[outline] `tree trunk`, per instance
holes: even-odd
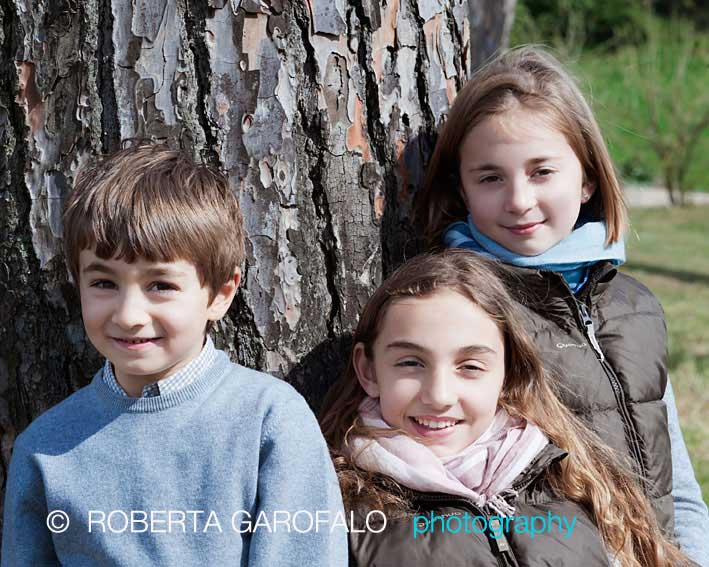
[[[408,221],[411,200],[434,142],[433,134],[472,67],[487,58],[507,37],[515,0],[291,0],[86,0],[28,1],[22,4],[0,0],[0,314],[0,419],[2,484],[14,437],[36,416],[88,382],[102,362],[84,336],[77,293],[69,283],[61,254],[61,206],[79,166],[92,154],[114,150],[128,137],[153,137],[181,146],[226,170],[241,203],[247,230],[247,254],[242,288],[226,319],[217,328],[216,343],[241,363],[287,378],[315,407],[344,364],[348,336],[366,299],[386,273],[417,249]]]

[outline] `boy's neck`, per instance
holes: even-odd
[[[145,387],[168,379],[186,367],[200,356],[204,350],[207,340],[206,334],[198,352],[194,355],[185,360],[180,361],[180,364],[164,370],[158,376],[152,375],[148,376],[134,375],[127,376],[116,371],[115,365],[111,362],[111,369],[116,381],[129,397],[134,398],[141,398]]]
[[[115,378],[119,385],[126,393],[130,398],[138,398],[142,397],[144,387],[148,385],[164,379],[169,376],[166,376],[157,380],[148,379],[141,381],[136,377],[133,379],[126,379],[125,377],[121,377],[116,374],[115,367],[112,366]]]

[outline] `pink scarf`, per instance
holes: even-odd
[[[350,444],[350,450],[357,465],[363,469],[388,476],[405,486],[418,491],[440,492],[469,498],[481,508],[487,506],[501,515],[510,516],[514,514],[514,508],[504,500],[504,495],[515,494],[510,488],[514,480],[532,461],[549,442],[545,434],[535,425],[522,419],[513,417],[500,408],[487,430],[475,441],[458,454],[440,459],[427,447],[405,434],[396,434],[390,437],[352,437]],[[365,426],[393,430],[382,418],[378,400],[368,396],[359,406],[359,414]]]

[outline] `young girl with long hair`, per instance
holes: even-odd
[[[350,533],[350,565],[465,565],[469,566],[564,565],[643,567],[689,564],[662,535],[650,505],[632,475],[619,464],[611,451],[560,402],[529,337],[524,332],[516,305],[489,261],[459,249],[435,255],[422,255],[406,263],[383,283],[366,305],[354,335],[354,345],[347,370],[326,398],[321,424],[335,461],[345,504],[356,519]],[[362,529],[372,510],[381,511],[388,520]]]
[[[665,534],[674,534],[685,554],[709,566],[709,518],[683,441],[667,370],[667,338],[662,307],[646,287],[616,269],[625,259],[622,235],[628,219],[621,189],[598,125],[575,82],[557,60],[540,48],[524,47],[506,51],[476,72],[456,97],[438,139],[416,207],[416,215],[430,248],[465,248],[505,264],[504,278],[514,298],[523,306],[523,322],[541,353],[545,366],[561,377],[560,395],[565,404],[615,450],[647,481],[644,487]]]

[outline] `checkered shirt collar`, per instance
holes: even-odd
[[[197,357],[176,373],[160,380],[144,386],[140,397],[155,397],[178,391],[192,384],[213,361],[216,353],[211,337],[207,336],[205,344],[201,352]],[[106,360],[103,370],[103,380],[112,392],[125,397],[130,397],[118,382],[114,374],[110,361]]]

